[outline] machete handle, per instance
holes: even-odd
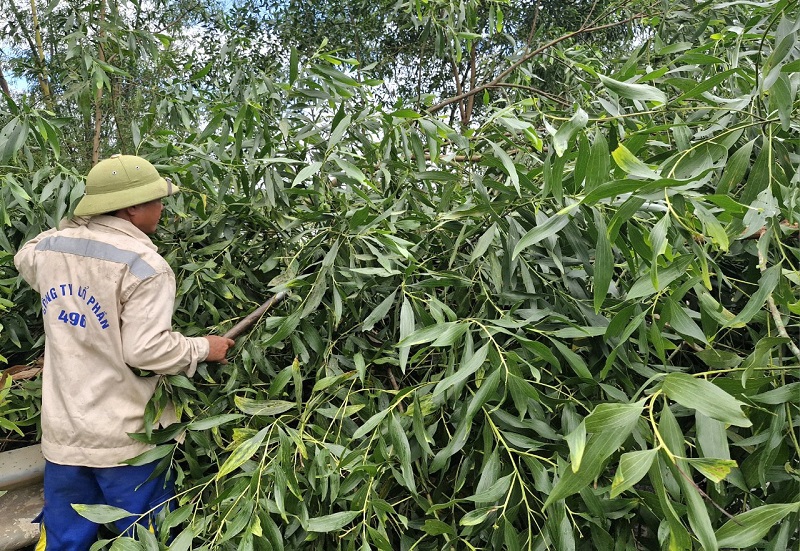
[[[287,292],[283,291],[274,295],[260,306],[240,321],[232,328],[222,335],[223,337],[235,339],[243,333],[247,331],[253,325],[270,309],[275,305],[283,301],[288,296]]]

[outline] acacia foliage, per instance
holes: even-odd
[[[239,343],[231,365],[203,367],[193,381],[172,376],[160,389],[147,418],[153,421],[163,400],[177,400],[182,424],[140,436],[159,445],[139,461],[161,458],[175,467],[182,496],[165,523],[181,530],[171,547],[219,549],[788,549],[798,543],[798,328],[797,151],[798,11],[792,2],[777,2],[765,7],[737,3],[694,8],[675,6],[638,27],[646,39],[618,63],[565,40],[554,54],[570,67],[570,108],[535,96],[481,94],[485,115],[460,129],[411,102],[385,107],[374,101],[373,81],[355,78],[351,67],[331,53],[291,57],[285,76],[274,79],[241,66],[229,81],[204,81],[209,69],[185,64],[186,76],[156,90],[159,100],[131,124],[132,145],[182,186],[157,239],[180,280],[176,323],[187,335],[225,328],[272,292],[288,290],[292,296]],[[25,102],[11,102],[2,135],[2,271],[3,354],[10,359],[33,357],[42,348],[35,296],[14,277],[9,255],[25,238],[56,222],[81,195],[82,179],[58,150],[61,123]],[[144,532],[139,541],[102,542],[120,549],[150,549],[165,545]],[[109,521],[116,511],[89,507],[86,516]],[[11,410],[8,421],[29,424],[35,417]],[[17,401],[30,400],[29,389],[16,389]],[[184,429],[187,439],[176,445],[170,438]],[[527,64],[512,75],[524,83]]]

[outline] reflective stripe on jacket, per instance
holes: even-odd
[[[153,372],[157,375],[185,373],[190,377],[209,353],[208,342],[204,337],[189,338],[171,330],[176,287],[174,273],[147,236],[125,219],[102,215],[86,219],[78,218],[62,223],[61,228],[44,232],[24,245],[13,259],[22,277],[40,294],[46,339],[42,394],[42,452],[53,463],[109,468],[152,447],[133,440],[128,434],[144,431],[144,407],[153,395],[159,376],[141,377],[131,368]],[[174,410],[162,414],[162,426],[174,420]]]

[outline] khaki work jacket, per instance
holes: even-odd
[[[152,447],[134,440],[127,434],[143,432],[145,407],[153,394],[160,375],[184,373],[192,377],[199,361],[204,361],[209,352],[208,341],[202,337],[189,338],[171,330],[176,287],[174,273],[147,236],[128,221],[112,216],[101,215],[62,222],[61,229],[45,231],[24,245],[15,256],[15,263],[22,277],[40,294],[46,341],[42,393],[42,452],[53,463],[108,468],[146,451]],[[162,425],[175,420],[173,409],[162,415]],[[131,368],[153,372],[156,376],[142,377]]]

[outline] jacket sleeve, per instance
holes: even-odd
[[[132,367],[161,374],[175,374],[184,372],[189,376],[193,375],[199,362],[207,358],[209,351],[208,341],[202,337],[187,337],[177,332],[172,331],[172,318],[176,288],[174,276],[168,272],[161,272],[141,282],[121,306],[121,333],[123,356],[125,363]]]
[[[35,249],[37,244],[43,239],[56,232],[58,229],[52,229],[41,233],[23,245],[19,250],[14,257],[14,262],[17,269],[23,278],[36,292],[40,292],[39,286],[36,278],[35,257],[36,252]]]

